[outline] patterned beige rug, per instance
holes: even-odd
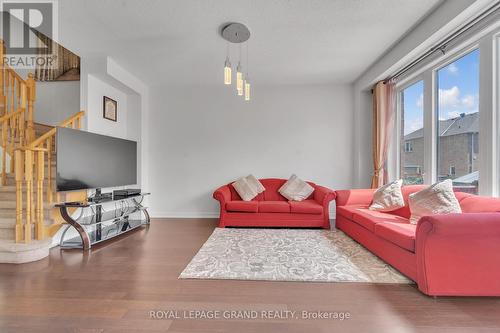
[[[397,271],[340,231],[288,229],[253,229],[217,228],[184,270],[178,278],[183,279],[225,279],[248,280],[289,281],[339,282],[403,283],[413,283]]]

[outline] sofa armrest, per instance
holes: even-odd
[[[419,221],[416,232],[417,282],[420,290],[429,295],[484,296],[500,296],[500,213],[463,213],[459,214],[435,215],[422,217]]]
[[[213,194],[213,198],[219,201],[221,206],[221,210],[226,208],[225,207],[225,203],[229,201],[231,201],[231,194],[228,185],[224,185],[215,190]]]
[[[328,205],[330,201],[334,200],[336,196],[334,191],[328,188],[322,186],[316,185],[315,188],[313,197],[316,202],[320,204],[324,207],[328,208]]]
[[[369,206],[373,199],[373,195],[376,189],[353,189],[349,190],[340,190],[336,191],[336,206],[359,205],[364,205]]]

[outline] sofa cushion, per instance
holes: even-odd
[[[290,206],[288,202],[284,201],[260,201],[258,207],[258,211],[264,213],[290,213]]]
[[[226,210],[230,212],[247,212],[256,213],[258,212],[258,208],[259,202],[257,201],[243,201],[237,200],[239,201],[230,201],[226,203]]]
[[[257,188],[250,184],[245,177],[242,177],[238,179],[232,184],[233,187],[241,198],[245,201],[250,201],[256,197],[259,193]]]
[[[279,189],[279,193],[281,194],[290,201],[302,201],[306,199],[311,196],[314,191],[314,187],[309,184],[296,176],[294,173],[287,182]]]
[[[384,212],[393,211],[398,209],[404,207],[405,204],[401,188],[403,182],[402,178],[376,189],[373,195],[373,201],[369,208],[371,210],[380,211]]]
[[[305,200],[300,202],[294,201],[290,201],[291,213],[312,214],[322,214],[323,212],[323,207],[314,200]]]
[[[408,219],[395,215],[383,212],[373,211],[366,209],[359,209],[355,212],[354,212],[352,220],[358,224],[373,232],[374,230],[375,224],[385,222],[389,222],[408,223]]]
[[[436,183],[416,193],[409,195],[409,203],[411,214],[410,223],[416,224],[422,216],[440,214],[461,213],[462,210],[453,190],[453,186],[451,178],[446,180]]]
[[[404,217],[409,219],[411,215],[410,209],[409,207],[408,198],[410,194],[415,193],[427,187],[424,185],[409,185],[402,187],[402,191],[405,202],[405,206],[399,209],[389,212],[392,214]],[[466,198],[474,195],[468,193],[460,192],[455,192],[455,195],[460,204],[462,200]]]
[[[236,191],[232,184],[228,184],[229,189],[231,194],[231,200],[235,201],[242,200],[242,199]],[[256,197],[251,200],[254,201],[259,201],[264,200],[264,196],[263,193],[261,193],[256,196]]]
[[[375,224],[375,234],[382,238],[411,252],[415,252],[415,243],[416,225],[408,223],[383,222]]]
[[[369,206],[355,205],[348,205],[346,206],[336,206],[336,214],[352,220],[353,216],[353,214],[361,209],[367,209],[368,207]]]
[[[251,174],[250,174],[246,177],[245,178],[249,185],[255,189],[256,189],[257,193],[261,193],[265,191],[265,188],[260,181]]]

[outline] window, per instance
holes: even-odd
[[[475,35],[469,35],[449,44],[444,52],[435,58],[424,61],[422,67],[416,68],[397,79],[397,141],[393,146],[398,152],[391,151],[390,166],[397,166],[398,176],[406,183],[423,183],[428,184],[450,178],[456,191],[492,196],[500,196],[500,28],[500,21],[496,21],[492,30],[487,31],[482,28],[475,30]]]
[[[424,114],[423,107],[423,94],[424,86],[423,81],[419,81],[402,90],[400,94],[401,142],[400,171],[404,184],[423,184],[422,168],[424,160],[424,141],[423,118]]]
[[[478,193],[479,171],[478,172],[479,141],[479,50],[474,50],[437,71],[438,96],[437,129],[437,180],[452,179],[455,189],[471,193]]]

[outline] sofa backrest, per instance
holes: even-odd
[[[252,201],[289,201],[281,195],[278,191],[283,184],[287,181],[287,179],[271,178],[266,178],[264,179],[259,179],[259,180],[265,188],[264,192],[256,196]],[[242,200],[232,185],[232,183],[229,183],[228,186],[231,192],[231,200]],[[316,188],[316,184],[310,182],[306,182],[315,188]],[[313,199],[314,193],[306,199]]]
[[[468,213],[491,212],[500,212],[500,198],[488,197],[474,195],[470,194],[463,197],[461,201],[459,198],[461,208],[464,213]]]

